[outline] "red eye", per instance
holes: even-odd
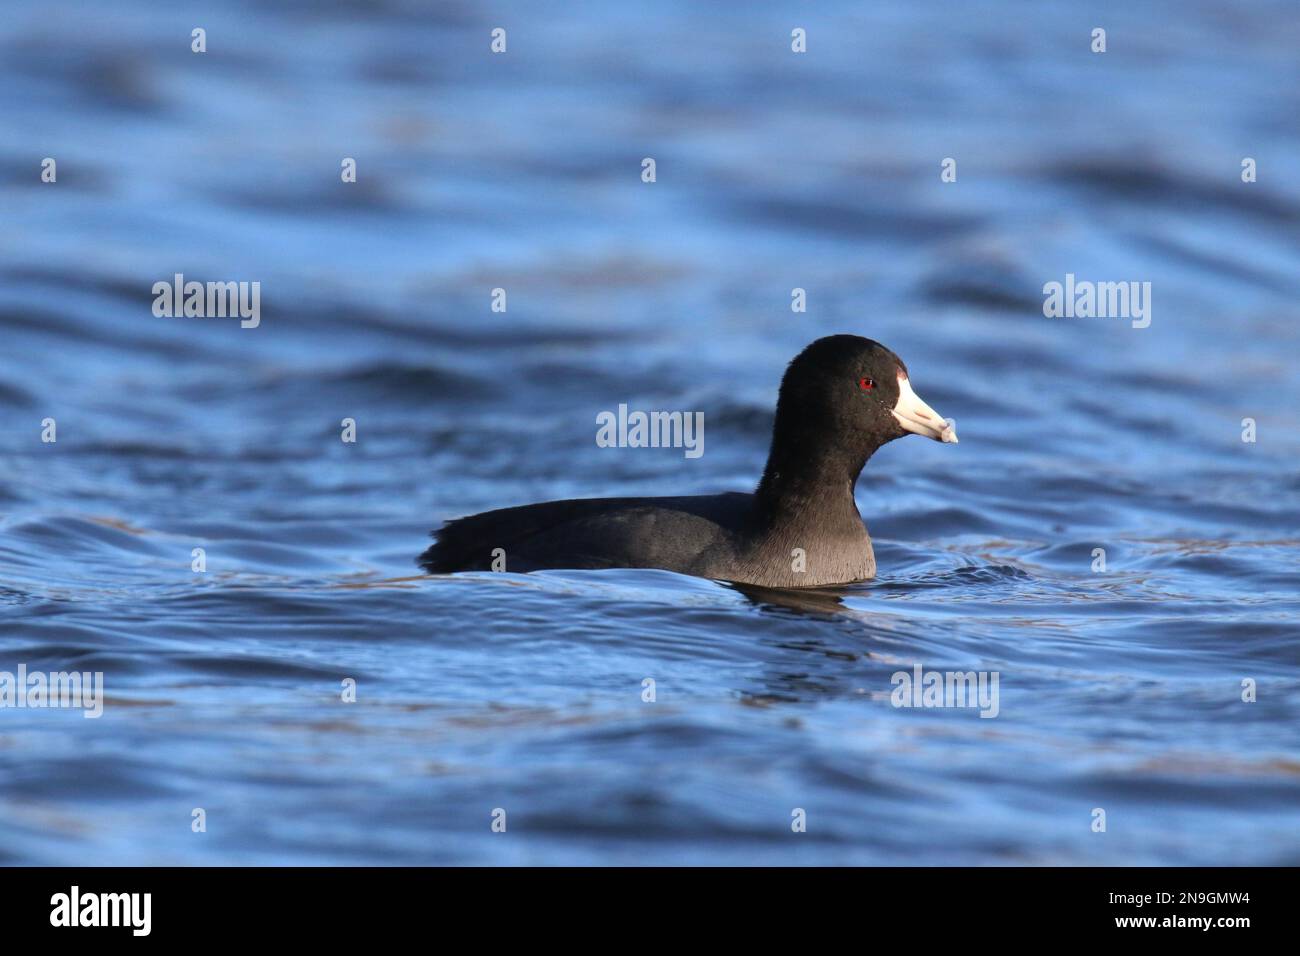
[[[863,390],[871,390],[875,388],[875,382],[873,378],[869,377],[864,377],[859,380],[859,387]]]

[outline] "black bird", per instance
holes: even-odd
[[[677,497],[606,498],[553,501],[490,511],[450,521],[434,534],[437,541],[417,559],[429,573],[491,569],[495,549],[501,549],[506,570],[621,568],[655,568],[715,579],[776,588],[827,586],[871,579],[876,569],[871,541],[854,502],[854,485],[867,459],[884,443],[911,433],[956,444],[955,428],[915,395],[903,360],[879,343],[854,335],[834,335],[812,342],[789,365],[781,382],[770,453],[756,492]]]

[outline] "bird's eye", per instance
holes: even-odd
[[[873,390],[876,384],[873,378],[869,377],[862,377],[859,381],[859,387],[863,390]]]

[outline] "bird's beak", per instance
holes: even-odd
[[[899,388],[899,397],[891,413],[907,431],[947,443],[958,443],[954,422],[943,419],[914,392],[907,377],[901,373],[898,378]]]

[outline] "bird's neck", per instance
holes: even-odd
[[[772,525],[797,525],[813,519],[821,523],[839,521],[861,524],[854,497],[854,487],[861,471],[875,448],[853,456],[826,453],[824,448],[813,449],[796,440],[773,446],[762,478],[755,493],[757,511]]]

